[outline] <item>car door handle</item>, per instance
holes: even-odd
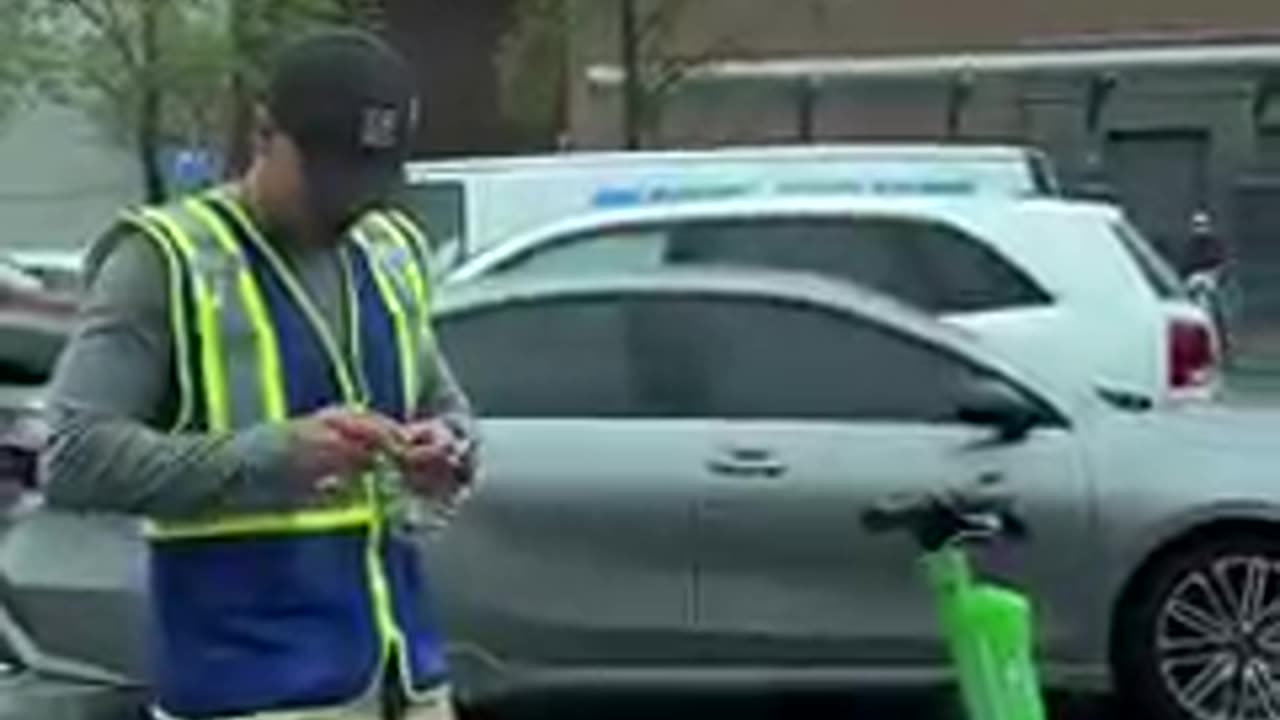
[[[776,457],[772,452],[760,449],[740,448],[725,451],[710,459],[706,465],[714,474],[731,477],[758,477],[773,478],[783,475],[787,469],[787,465]]]

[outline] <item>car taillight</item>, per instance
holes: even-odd
[[[1174,320],[1169,324],[1168,368],[1170,385],[1174,389],[1181,389],[1202,387],[1212,382],[1217,362],[1215,343],[1211,328],[1203,323],[1187,320]]]

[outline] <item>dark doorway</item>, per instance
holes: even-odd
[[[1127,210],[1135,222],[1168,259],[1180,267],[1192,214],[1206,205],[1208,193],[1207,171],[1210,136],[1203,130],[1112,131],[1106,138],[1106,170],[1117,199]]]

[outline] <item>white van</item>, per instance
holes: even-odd
[[[1059,183],[1048,159],[1041,152],[1023,147],[962,145],[844,144],[627,152],[575,152],[558,154],[412,162],[407,165],[409,205],[426,223],[436,247],[459,259],[546,224],[595,210],[652,204],[774,196],[1001,195],[1024,197],[1060,195]]]

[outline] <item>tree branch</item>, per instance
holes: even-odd
[[[644,14],[644,20],[640,25],[637,36],[642,39],[642,45],[644,39],[655,39],[665,35],[670,28],[668,24],[683,15],[688,5],[688,0],[661,0],[657,5]]]
[[[737,44],[726,38],[721,38],[716,44],[696,54],[688,56],[670,56],[658,58],[656,62],[657,68],[656,78],[650,87],[650,92],[659,97],[668,92],[685,79],[693,71],[714,61],[734,54]]]
[[[140,71],[140,65],[134,49],[125,30],[121,15],[110,0],[106,0],[101,11],[89,0],[64,0],[84,19],[94,26],[120,54],[124,66],[134,73]]]
[[[101,93],[112,103],[123,104],[127,98],[127,91],[116,83],[108,73],[92,68],[86,68],[82,69],[84,83]]]

